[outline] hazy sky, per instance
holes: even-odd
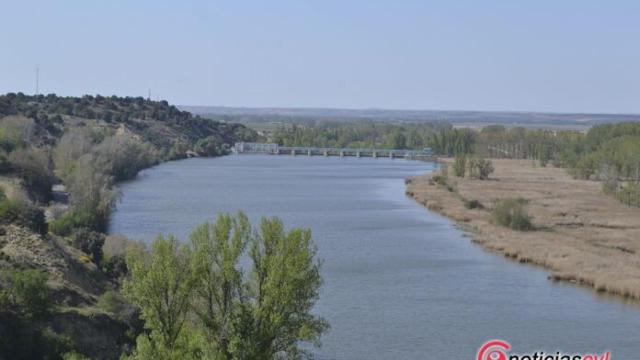
[[[35,92],[35,67],[40,66],[40,92],[67,95],[95,94],[145,96],[150,87],[153,95],[176,104],[195,105],[434,109],[446,109],[640,113],[640,0],[600,0],[466,0],[415,1],[405,0],[267,0],[99,1],[95,0],[59,1],[0,0],[0,92]]]

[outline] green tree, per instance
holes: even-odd
[[[191,246],[178,244],[175,238],[158,238],[153,242],[150,254],[138,249],[130,250],[127,259],[130,275],[124,284],[124,293],[141,311],[149,333],[139,336],[132,358],[148,359],[198,358],[217,359],[250,359],[299,358],[304,352],[300,347],[301,342],[316,342],[328,326],[326,321],[309,313],[318,297],[318,291],[321,284],[320,267],[309,230],[296,228],[286,232],[281,221],[276,218],[262,220],[260,231],[253,234],[247,217],[240,212],[235,218],[227,214],[219,215],[215,223],[202,224],[191,235]],[[251,263],[249,272],[245,275],[239,263],[246,253]]]
[[[466,155],[462,154],[464,155],[456,155],[454,165],[453,167],[454,171],[454,175],[458,177],[464,177],[465,175],[466,169],[467,159]]]
[[[304,353],[299,346],[300,341],[316,342],[324,331],[329,327],[323,319],[314,316],[310,312],[318,297],[318,291],[322,281],[320,274],[320,264],[315,258],[316,250],[311,239],[311,231],[298,228],[286,232],[279,218],[262,219],[259,235],[252,242],[250,253],[253,264],[250,281],[248,285],[251,300],[241,307],[239,319],[241,336],[236,337],[232,347],[240,354],[239,358],[264,359],[273,359],[278,354],[287,358],[297,358]]]
[[[213,350],[216,354],[216,358],[232,359],[232,354],[229,346],[233,336],[232,322],[237,306],[243,297],[243,282],[242,271],[238,264],[239,260],[245,249],[251,235],[251,227],[246,215],[240,213],[235,218],[227,214],[220,214],[214,224],[206,223],[199,226],[191,235],[191,243],[193,247],[193,254],[192,269],[197,276],[196,297],[193,308],[205,330],[209,343],[214,345]]]
[[[406,147],[406,138],[402,131],[398,129],[396,129],[390,134],[389,134],[387,142],[387,146],[392,149],[405,149]]]
[[[189,350],[185,327],[193,293],[194,280],[190,269],[191,253],[188,247],[180,245],[177,239],[172,236],[165,238],[160,236],[152,243],[150,253],[146,253],[138,248],[134,248],[128,253],[127,261],[130,277],[125,281],[123,286],[124,294],[136,305],[140,308],[142,318],[145,322],[145,326],[151,332],[139,336],[133,358],[147,359],[151,358],[164,359],[185,358]]]

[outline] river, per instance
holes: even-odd
[[[597,296],[588,289],[547,280],[547,272],[537,267],[519,264],[487,251],[474,244],[449,220],[428,211],[404,195],[404,178],[433,170],[433,164],[395,159],[235,155],[211,159],[198,158],[166,163],[144,171],[134,180],[121,184],[123,198],[113,216],[110,232],[149,242],[158,234],[174,234],[183,240],[197,224],[214,219],[216,212],[244,210],[254,222],[262,216],[280,216],[288,227],[302,226],[311,228],[323,263],[322,273],[325,281],[315,312],[329,321],[332,329],[322,337],[323,346],[316,353],[320,359],[474,359],[478,347],[487,340],[498,338],[509,341],[519,354],[539,350],[554,354],[558,350],[571,353],[612,351],[612,360],[640,360],[640,306],[608,297]]]

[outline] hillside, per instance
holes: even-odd
[[[35,120],[36,146],[51,145],[66,131],[75,127],[102,127],[112,129],[124,128],[161,149],[167,151],[173,146],[180,146],[184,148],[193,148],[200,139],[212,138],[222,144],[232,145],[234,141],[241,140],[250,141],[257,135],[252,131],[241,125],[209,120],[179,109],[165,101],[152,101],[139,97],[94,96],[72,97],[59,97],[54,94],[33,96],[9,93],[0,97],[0,118],[12,115],[20,115]],[[178,157],[184,154],[174,154]]]
[[[0,359],[33,358],[61,359],[63,354],[76,353],[94,359],[114,359],[127,352],[142,329],[137,311],[119,292],[122,279],[128,271],[124,257],[125,250],[141,245],[127,239],[107,237],[104,232],[119,195],[116,182],[134,177],[142,169],[164,161],[186,157],[189,151],[204,156],[225,155],[235,141],[252,141],[257,133],[241,125],[204,119],[180,110],[164,101],[150,101],[142,98],[89,96],[80,97],[30,96],[18,93],[0,96]]]

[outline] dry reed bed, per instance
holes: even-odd
[[[472,233],[474,241],[493,251],[500,252],[519,261],[541,265],[551,270],[550,279],[574,282],[593,287],[597,292],[605,292],[640,300],[640,209],[627,207],[602,193],[598,182],[572,179],[564,169],[536,166],[531,160],[493,160],[495,170],[490,179],[485,181],[456,178],[449,171],[449,183],[454,185],[458,194],[448,191],[444,186],[434,185],[430,174],[407,179],[407,194],[428,208],[454,220],[464,229]],[[527,208],[538,230],[525,232],[517,231],[492,223],[490,209],[495,200],[520,196],[530,200]],[[478,200],[486,209],[467,209],[460,197],[470,200]],[[451,163],[451,158],[444,161]]]

